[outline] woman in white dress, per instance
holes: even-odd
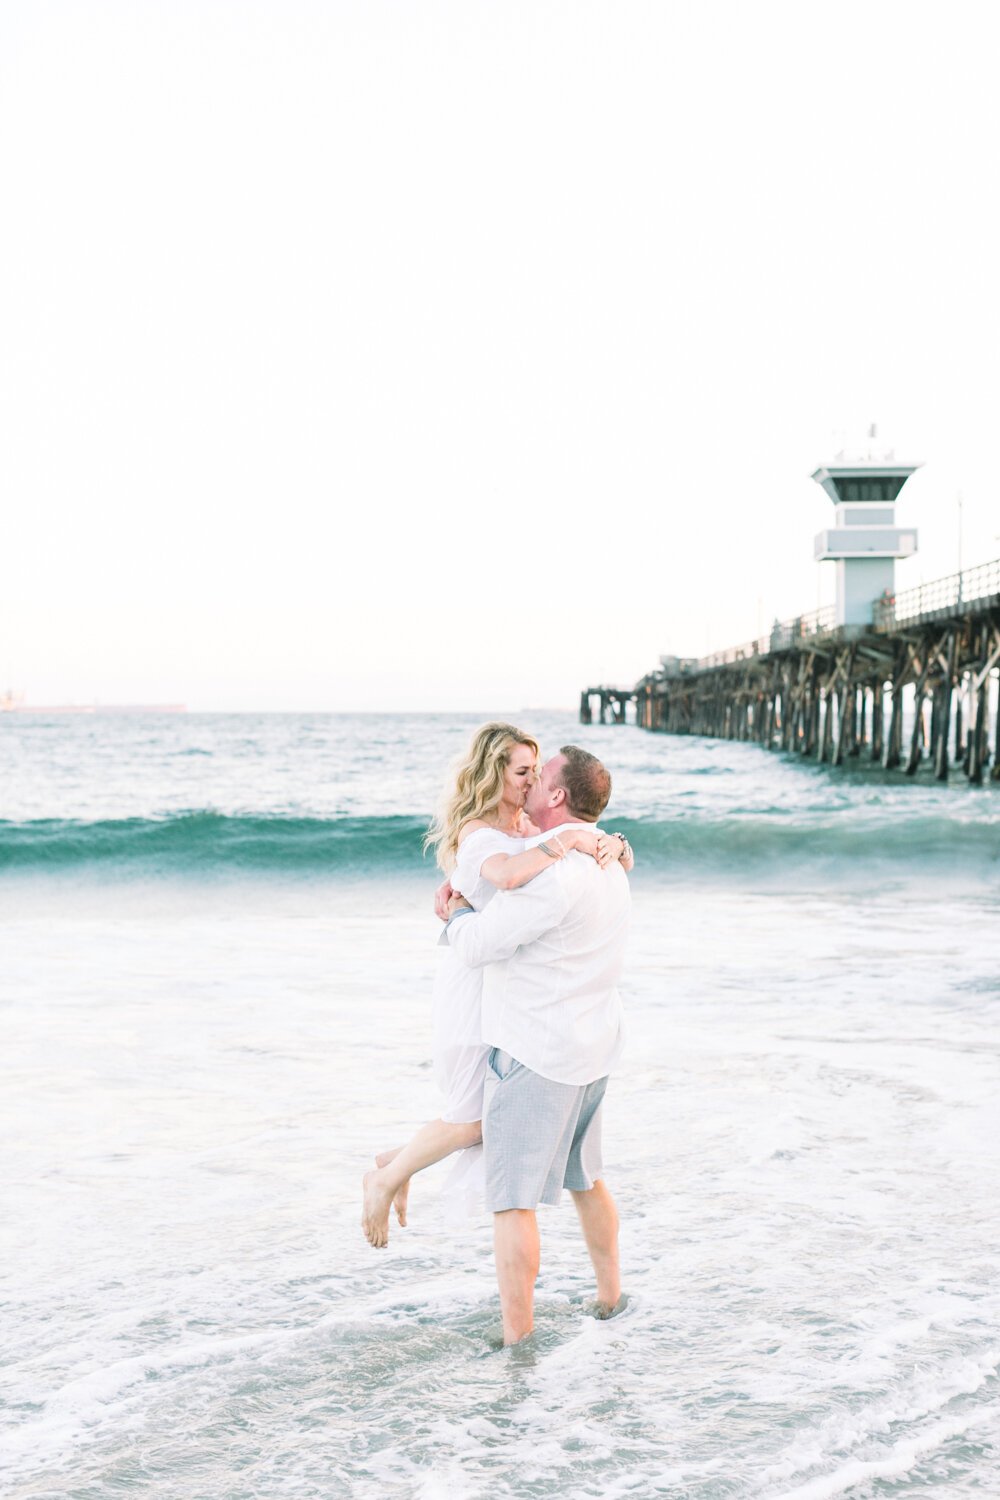
[[[524,802],[537,774],[540,748],[534,739],[510,724],[495,722],[481,726],[456,771],[446,799],[427,836],[426,845],[435,847],[450,890],[459,891],[478,912],[499,889],[518,888],[573,850],[587,853],[603,867],[616,858],[631,870],[631,851],[623,839],[587,828],[575,828],[545,839],[524,815]],[[444,949],[434,988],[434,1069],[445,1103],[440,1117],[419,1129],[405,1146],[377,1155],[375,1169],[365,1174],[362,1228],[373,1248],[387,1245],[389,1207],[394,1204],[400,1225],[405,1225],[409,1180],[414,1173],[459,1150],[464,1154],[451,1183],[476,1191],[481,1168],[481,1114],[488,1048],[481,1041],[482,970],[466,967],[450,949]],[[439,890],[437,908],[441,915],[442,894]]]

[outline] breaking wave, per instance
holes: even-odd
[[[169,876],[234,873],[299,873],[315,877],[434,873],[432,857],[421,853],[427,818],[414,815],[327,818],[273,815],[228,815],[208,810],[194,810],[162,817],[98,820],[51,819],[0,823],[0,871],[107,870]],[[869,817],[825,815],[790,816],[777,808],[771,813],[681,816],[665,820],[609,818],[608,824],[627,833],[637,852],[637,875],[680,880],[699,876],[765,883],[804,866],[820,869],[838,883],[859,880],[859,871],[892,868],[899,874],[987,871],[1000,868],[1000,825],[992,819],[962,820],[940,814],[906,817],[875,809]]]

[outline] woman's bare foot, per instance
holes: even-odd
[[[363,1208],[361,1222],[363,1231],[370,1245],[374,1248],[384,1248],[388,1242],[388,1226],[389,1210],[392,1200],[392,1193],[379,1180],[382,1175],[378,1170],[365,1173],[363,1180]]]
[[[406,1179],[398,1188],[393,1198],[393,1204],[399,1225],[405,1228],[407,1221],[407,1208],[410,1179]],[[394,1150],[378,1154],[375,1158],[376,1168],[382,1168],[388,1165],[399,1153],[402,1148],[395,1148]]]

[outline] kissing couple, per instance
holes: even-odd
[[[390,1205],[405,1226],[410,1177],[456,1151],[463,1153],[454,1175],[476,1182],[494,1221],[494,1246],[505,1344],[517,1343],[533,1330],[533,1301],[540,1260],[537,1207],[558,1204],[563,1187],[571,1192],[597,1281],[595,1314],[609,1317],[621,1304],[617,1210],[602,1175],[601,1110],[609,1076],[624,1047],[624,1022],[619,990],[629,919],[632,851],[624,835],[604,833],[595,826],[611,795],[611,776],[596,756],[569,744],[542,765],[537,741],[511,724],[492,722],[481,727],[457,767],[427,840],[447,878],[436,894],[435,911],[446,923],[433,1003],[435,1078],[446,1100],[440,1117],[419,1129],[406,1145],[376,1157],[376,1168],[365,1175],[362,1227],[371,1246],[387,1245]]]

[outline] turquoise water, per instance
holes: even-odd
[[[628,1311],[606,1325],[584,1315],[591,1287],[569,1204],[544,1216],[537,1335],[526,1348],[500,1353],[488,1222],[450,1219],[437,1170],[415,1185],[410,1226],[373,1253],[358,1229],[360,1175],[370,1157],[433,1114],[428,1007],[438,927],[428,909],[435,878],[418,842],[445,764],[478,720],[440,716],[189,716],[167,719],[0,719],[0,881],[5,1155],[0,1466],[10,1496],[296,1497],[735,1496],[773,1500],[990,1494],[1000,1448],[997,1157],[1000,1069],[1000,796],[995,788],[941,787],[853,769],[846,776],[740,745],[647,736],[631,728],[579,728],[568,715],[526,715],[548,750],[576,738],[605,756],[617,779],[608,825],[627,827],[637,848],[634,937],[626,991],[633,1036],[608,1099],[606,1168],[621,1208]]]
[[[73,872],[84,877],[282,875],[356,879],[367,870],[417,875],[429,869],[420,842],[446,766],[480,720],[471,715],[201,715],[123,718],[43,718],[10,716],[0,720],[0,872]],[[801,868],[804,878],[851,882],[855,867],[890,881],[918,858],[926,873],[1000,869],[1000,788],[918,782],[857,762],[840,771],[723,742],[653,737],[628,728],[579,727],[570,715],[535,714],[526,729],[547,734],[551,747],[572,738],[606,749],[616,771],[611,817],[644,845],[643,876],[687,883],[694,877],[723,880],[738,872],[770,884]]]

